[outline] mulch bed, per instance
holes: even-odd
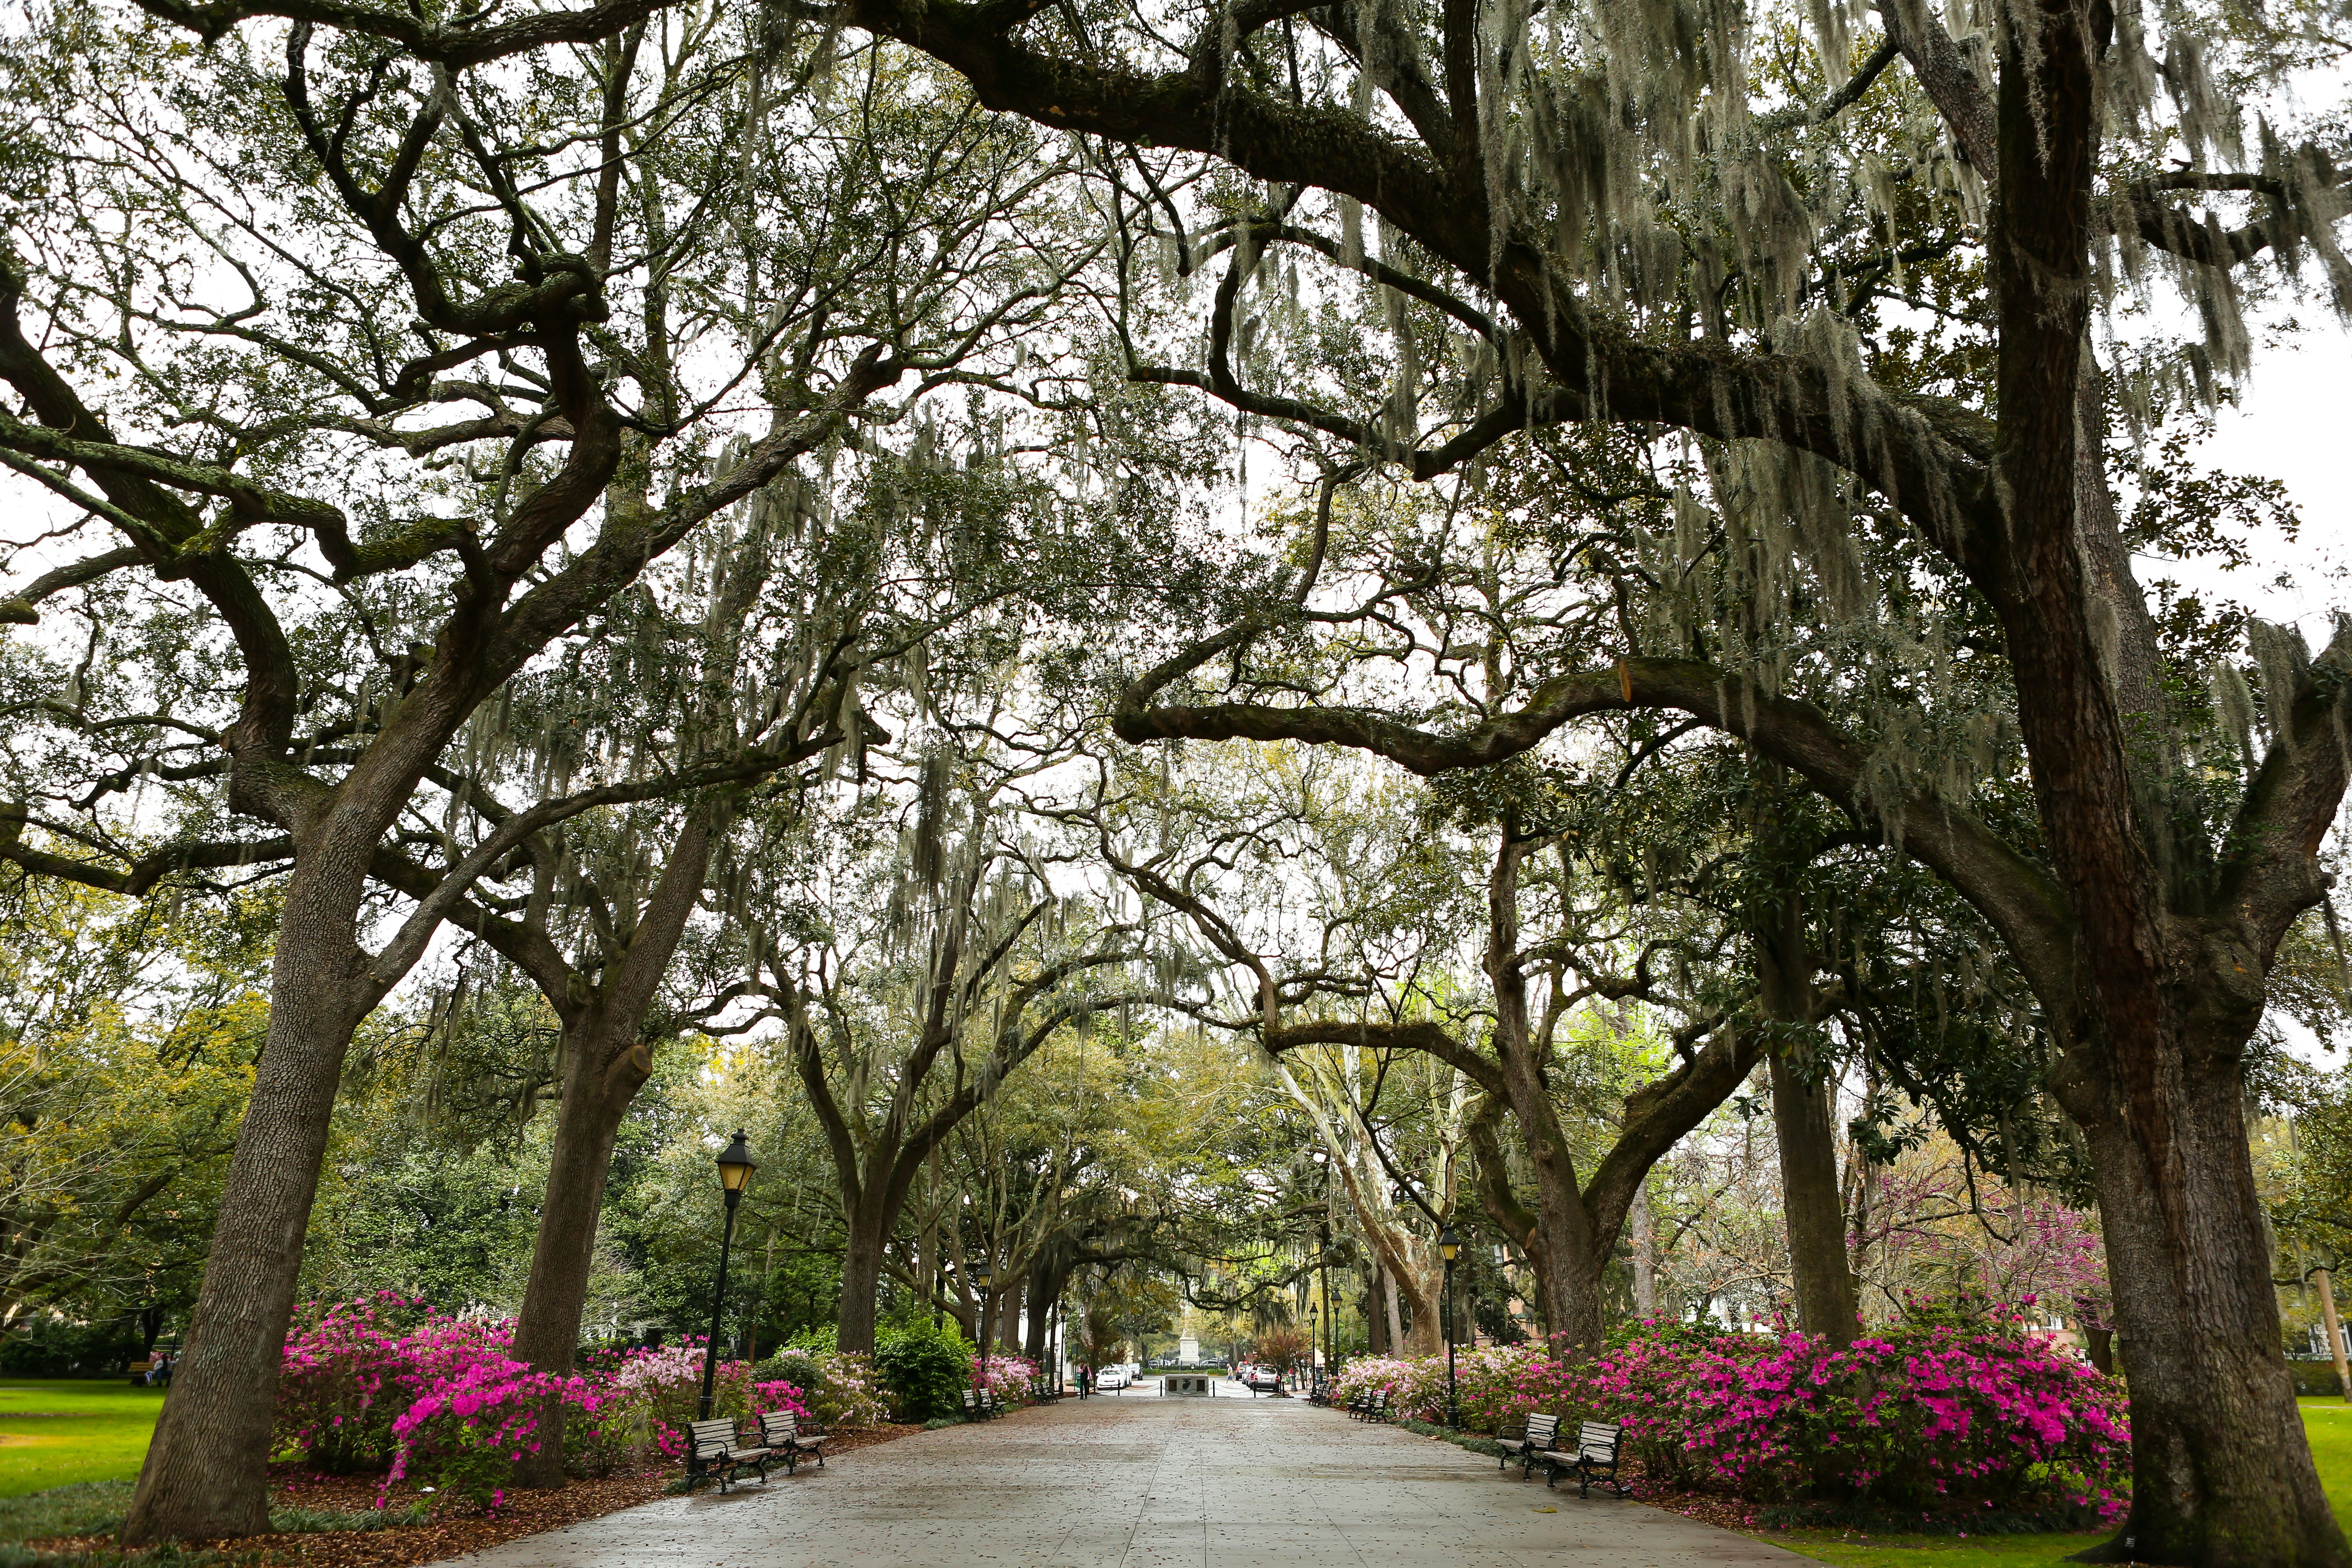
[[[280,1533],[263,1539],[193,1543],[183,1551],[208,1548],[226,1554],[242,1568],[415,1568],[644,1503],[667,1494],[681,1476],[678,1467],[668,1466],[643,1472],[572,1482],[557,1491],[510,1490],[494,1514],[463,1503],[421,1524],[372,1530]],[[355,1513],[376,1508],[380,1477],[330,1476],[282,1466],[272,1473],[272,1509],[295,1508]],[[828,1459],[920,1431],[920,1426],[885,1425],[836,1434],[827,1444]],[[113,1543],[103,1536],[26,1542],[29,1548],[65,1558],[113,1552]],[[413,1484],[393,1488],[385,1504],[395,1511],[429,1500]]]

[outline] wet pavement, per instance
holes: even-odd
[[[1803,1563],[1805,1558],[1632,1501],[1578,1498],[1570,1482],[1552,1490],[1454,1447],[1285,1398],[1161,1399],[1147,1390],[1027,1410],[992,1422],[919,1434],[734,1490],[667,1499],[453,1560],[478,1568],[957,1568],[1013,1563],[1024,1568],[1682,1568],[1686,1565]]]

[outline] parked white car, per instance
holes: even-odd
[[[1096,1388],[1105,1391],[1121,1389],[1130,1385],[1129,1375],[1124,1367],[1110,1366],[1100,1369],[1097,1375]]]

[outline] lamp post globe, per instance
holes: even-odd
[[[1447,1224],[1441,1230],[1438,1241],[1439,1253],[1444,1264],[1444,1305],[1443,1316],[1446,1343],[1448,1379],[1447,1424],[1450,1429],[1459,1429],[1458,1392],[1455,1363],[1453,1280],[1454,1269],[1461,1249],[1460,1238],[1452,1225]]]
[[[714,1401],[716,1367],[723,1320],[723,1305],[731,1249],[731,1239],[740,1199],[757,1166],[749,1153],[746,1132],[740,1128],[718,1158],[718,1169],[725,1204],[725,1213],[721,1253],[714,1286],[710,1330],[706,1349],[706,1361],[698,1408],[698,1419],[709,1419]]]

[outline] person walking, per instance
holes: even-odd
[[[1082,1363],[1076,1370],[1077,1394],[1082,1402],[1089,1396],[1091,1378],[1089,1369]]]

